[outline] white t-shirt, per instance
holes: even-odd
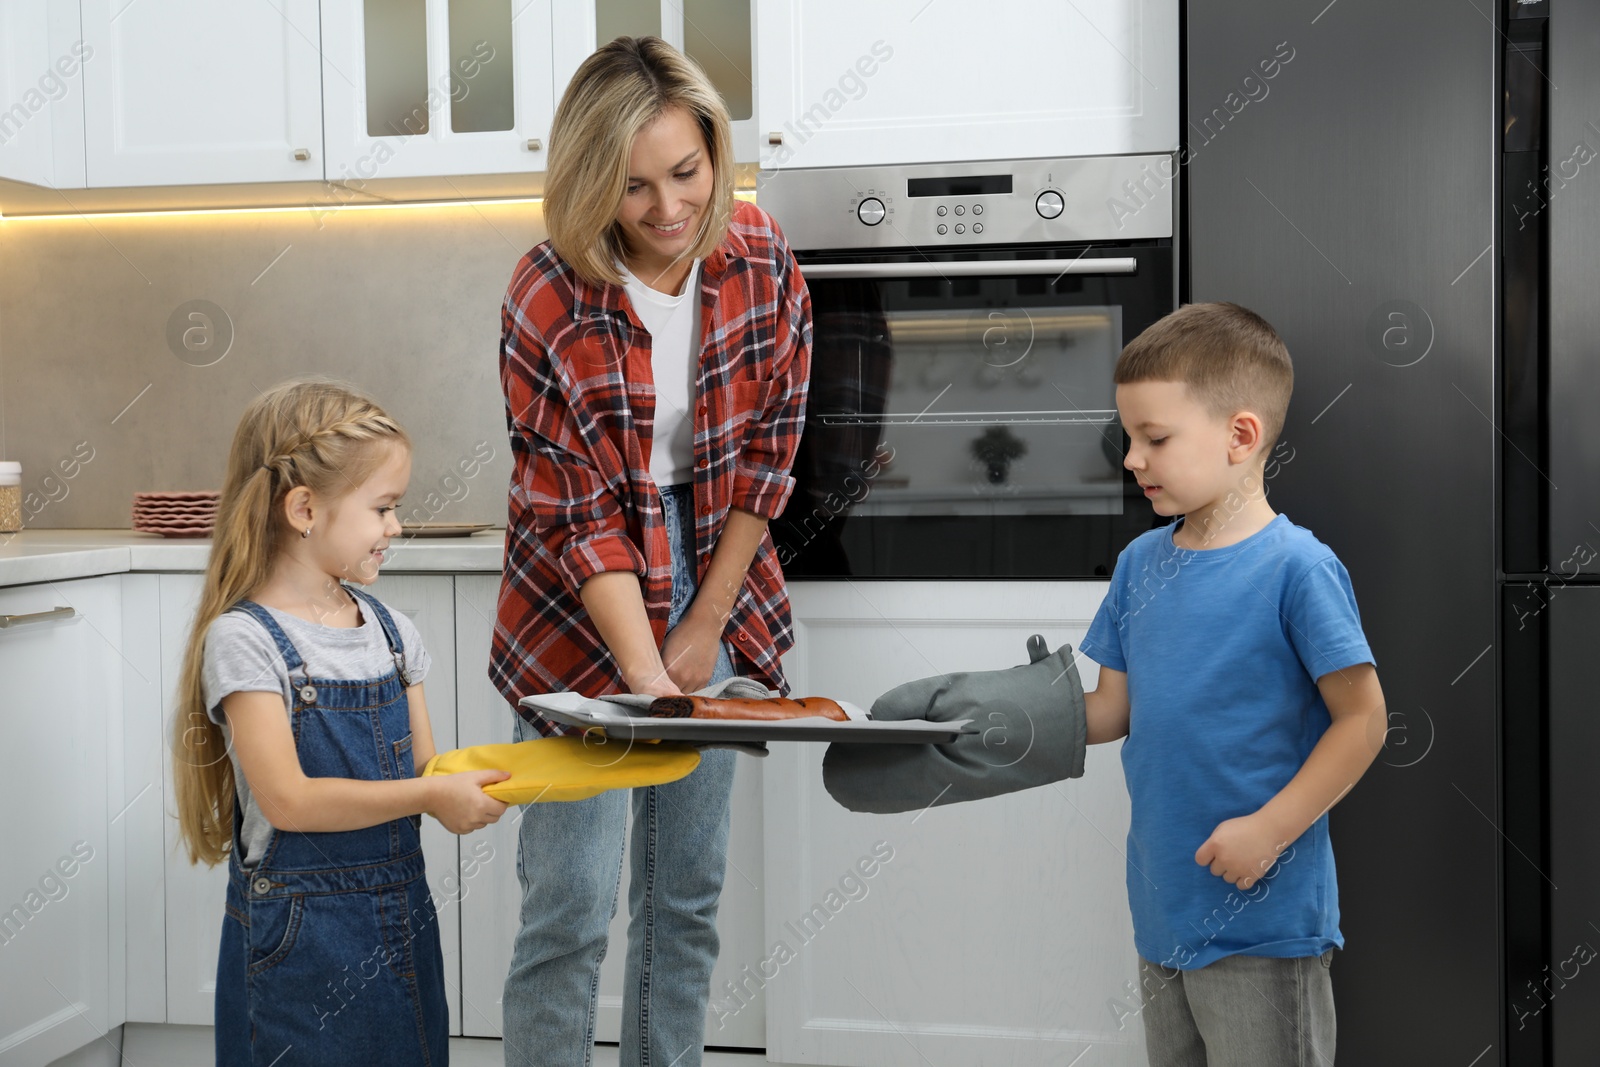
[[[692,404],[698,367],[700,314],[699,281],[701,261],[696,259],[679,294],[671,295],[651,288],[619,264],[628,295],[638,318],[652,337],[652,367],[656,394],[650,472],[659,487],[692,482],[694,457]]]

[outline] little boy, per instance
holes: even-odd
[[[1130,445],[1125,460],[1158,514],[1178,519],[1139,537],[1120,554],[1108,594],[1079,649],[1101,665],[1097,690],[1085,694],[1089,744],[1125,740],[1121,755],[1131,802],[1127,879],[1140,973],[1150,1067],[1333,1064],[1335,1025],[1329,970],[1333,947],[1343,947],[1327,811],[1348,792],[1374,759],[1385,729],[1383,698],[1347,573],[1328,546],[1269,507],[1263,469],[1281,430],[1292,391],[1293,370],[1286,347],[1267,321],[1235,304],[1187,305],[1148,328],[1123,350],[1115,368],[1116,402]]]

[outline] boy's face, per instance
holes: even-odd
[[[1241,469],[1231,461],[1230,446],[1237,444],[1231,418],[1215,416],[1192,397],[1183,382],[1147,381],[1117,385],[1116,402],[1123,426],[1131,439],[1123,466],[1133,472],[1158,515],[1170,516],[1203,512],[1211,508],[1235,488]]]

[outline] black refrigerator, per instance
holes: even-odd
[[[1600,428],[1595,408],[1600,395],[1600,3],[1564,0],[1518,6],[1504,22],[1501,221],[1503,335],[1500,463],[1502,496],[1500,685],[1503,755],[1505,988],[1505,1039],[1511,1065],[1600,1063],[1600,827],[1593,810],[1600,734],[1595,695],[1600,682]]]
[[[1600,391],[1599,343],[1600,159],[1586,168],[1529,217],[1550,242],[1533,250],[1504,241],[1512,175],[1568,158],[1575,139],[1600,147],[1600,132],[1579,128],[1600,115],[1600,2],[1589,0],[1413,0],[1196,1],[1185,6],[1184,301],[1235,300],[1262,313],[1281,332],[1296,363],[1295,395],[1283,436],[1292,452],[1268,486],[1273,506],[1332,546],[1349,568],[1388,703],[1387,732],[1373,769],[1331,815],[1346,947],[1334,962],[1339,1065],[1600,1064],[1600,960],[1580,971],[1537,1013],[1515,1016],[1517,988],[1567,959],[1577,939],[1599,946],[1600,835],[1590,827],[1588,777],[1600,778],[1600,722],[1585,713],[1589,679],[1600,671],[1600,552],[1513,637],[1512,600],[1545,587],[1575,540],[1600,543],[1600,422],[1584,410]],[[1531,48],[1544,126],[1526,148],[1505,90],[1525,86]]]

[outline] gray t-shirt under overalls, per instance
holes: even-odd
[[[244,852],[240,861],[247,866],[260,859],[273,829],[256,803],[232,745],[231,731],[221,706],[222,699],[233,692],[274,692],[282,695],[286,716],[293,699],[289,674],[273,640],[264,627],[247,613],[225,611],[207,630],[203,666],[203,693],[211,719],[222,726],[233,770],[243,823],[240,829]],[[270,607],[266,608],[305,661],[305,674],[318,678],[359,680],[379,677],[392,671],[395,665],[381,624],[362,605],[359,627],[331,627],[312,622]],[[411,685],[421,682],[432,663],[412,620],[386,603],[403,646],[406,677]]]

